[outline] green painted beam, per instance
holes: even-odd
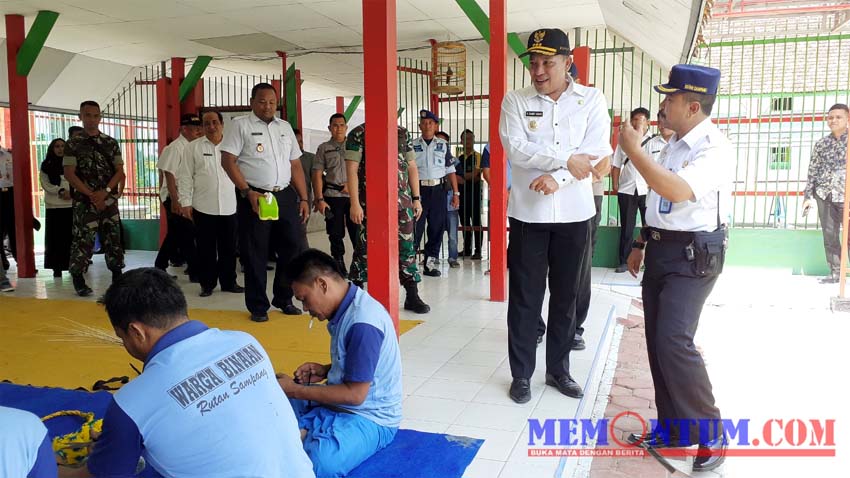
[[[196,85],[201,78],[205,70],[212,60],[212,56],[200,56],[196,58],[189,72],[183,80],[179,88],[179,100],[183,101],[189,93]]]
[[[741,40],[735,40],[715,42],[704,45],[710,48],[718,47],[739,46],[747,46],[792,43],[804,43],[824,41],[842,40],[850,39],[850,34],[837,34],[833,35],[796,37],[772,38]]]
[[[59,16],[57,12],[42,10],[38,14],[17,54],[17,74],[25,77],[29,74],[49,35]]]
[[[405,110],[405,107],[399,107],[397,114],[397,118],[400,118],[402,114]]]
[[[477,3],[476,0],[456,0],[456,2],[482,36],[482,37],[489,45],[491,36],[489,26],[489,17]],[[507,36],[508,45],[518,56],[526,50],[525,46],[516,33],[509,33]],[[528,59],[524,57],[520,59],[527,68],[528,65]]]
[[[362,100],[362,96],[355,96],[345,111],[344,114],[346,122],[349,121],[360,104]]]
[[[300,127],[297,124],[297,98],[295,80],[295,65],[294,63],[287,68],[286,76],[286,80],[284,88],[284,95],[286,99],[286,120],[294,127]]]

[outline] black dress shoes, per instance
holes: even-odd
[[[643,435],[636,433],[631,433],[626,437],[627,442],[636,446],[646,446],[659,449],[664,448],[687,447],[687,445],[681,444],[680,445],[678,436],[672,434],[668,435],[665,435],[661,433],[648,433],[647,435]]]
[[[576,334],[573,341],[571,346],[571,350],[577,350],[575,351],[583,350],[587,347],[584,340],[582,336],[577,334]]]
[[[267,314],[263,313],[264,314],[251,314],[251,321],[256,322],[267,322],[269,319]]]
[[[725,460],[725,456],[727,444],[724,437],[721,436],[713,441],[706,444],[700,444],[692,466],[693,472],[703,472],[713,470],[722,465]]]
[[[557,376],[547,373],[546,376],[546,384],[557,388],[564,395],[574,398],[579,398],[583,397],[583,393],[582,389],[569,375]]]
[[[237,284],[234,284],[233,286],[225,288],[222,288],[222,291],[232,293],[244,293],[244,287]]]
[[[201,293],[198,295],[201,297],[208,297],[212,295],[213,291],[212,289],[202,289]]]
[[[529,402],[531,398],[530,383],[529,379],[525,378],[514,378],[511,384],[509,394],[511,399],[518,404],[523,404]]]
[[[288,304],[281,308],[283,314],[288,315],[302,315],[302,310],[291,304]]]

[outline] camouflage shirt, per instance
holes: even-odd
[[[413,207],[405,205],[410,201],[410,188],[408,170],[408,164],[410,160],[415,160],[409,132],[403,126],[398,126],[398,189],[400,196],[400,201],[405,203],[404,207]],[[365,152],[365,124],[361,124],[348,133],[345,146],[345,160],[359,163],[358,175],[361,191],[365,191],[366,157]],[[360,194],[361,203],[365,198],[365,194]]]
[[[824,200],[831,194],[831,202],[844,202],[847,147],[848,133],[847,131],[838,138],[831,134],[817,141],[813,149],[808,170],[808,177],[805,192],[805,199],[810,199],[813,194]]]
[[[92,191],[104,190],[115,173],[117,167],[123,165],[122,155],[117,140],[103,133],[94,136],[79,136],[69,139],[66,144],[63,166],[76,166],[75,175]],[[87,201],[87,197],[81,193],[75,191],[75,201]]]

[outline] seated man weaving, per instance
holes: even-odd
[[[302,447],[293,410],[275,381],[273,368],[265,350],[252,336],[242,332],[211,329],[200,322],[188,320],[186,300],[180,288],[165,272],[155,268],[130,270],[112,283],[102,300],[115,332],[130,355],[144,362],[144,373],[116,392],[105,414],[102,434],[95,444],[86,466],[75,470],[63,470],[61,476],[91,476],[128,477],[136,476],[141,457],[160,474],[167,477],[314,477],[311,464]]]
[[[284,374],[278,374],[279,383],[290,399],[298,417],[306,452],[313,462],[316,474],[319,478],[344,476],[372,455],[388,445],[394,438],[401,420],[402,404],[402,376],[399,346],[393,322],[384,307],[364,291],[344,280],[333,257],[311,248],[291,261],[286,272],[295,296],[313,317],[328,321],[327,328],[331,338],[331,364],[304,363],[295,370],[293,379]],[[326,379],[325,386],[310,386]]]

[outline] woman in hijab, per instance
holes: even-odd
[[[65,142],[62,138],[56,138],[49,145],[46,156],[41,166],[40,179],[41,186],[44,191],[44,199],[46,211],[45,247],[44,268],[53,270],[54,277],[61,277],[64,270],[68,270],[70,254],[72,226],[72,212],[71,189],[69,184],[63,176],[63,161]]]

